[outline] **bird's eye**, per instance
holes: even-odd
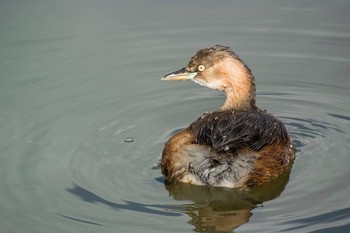
[[[199,69],[197,70],[201,72],[205,70],[205,66],[203,65],[199,65],[197,69]]]

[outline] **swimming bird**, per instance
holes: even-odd
[[[286,129],[282,122],[270,114],[256,106],[256,92],[255,79],[251,71],[243,61],[228,47],[220,45],[216,45],[199,50],[191,59],[187,66],[163,77],[162,80],[191,80],[206,87],[224,92],[226,96],[226,102],[216,111],[205,113],[185,129],[172,136],[164,145],[160,166],[166,181],[170,183],[177,182],[233,188],[247,188],[264,184],[273,180],[283,173],[291,168],[295,155],[293,145]]]

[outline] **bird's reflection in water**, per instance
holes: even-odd
[[[284,189],[289,179],[290,171],[287,171],[276,179],[269,183],[259,187],[255,187],[247,191],[235,189],[228,189],[215,187],[199,186],[188,184],[176,183],[178,184],[165,184],[166,188],[173,199],[181,201],[188,200],[194,202],[191,204],[185,205],[185,213],[190,216],[191,220],[188,222],[193,225],[196,232],[231,232],[242,224],[247,223],[252,215],[252,209],[266,201],[271,200],[279,196]]]

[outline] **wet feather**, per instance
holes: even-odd
[[[223,111],[217,111],[205,114],[190,125],[189,128],[196,137],[198,144],[210,146],[217,152],[229,152],[234,154],[236,151],[242,148],[249,148],[255,151],[258,151],[266,145],[270,145],[280,143],[287,143],[289,139],[287,132],[283,124],[275,117],[259,109],[256,109],[248,111],[231,111],[227,110]]]

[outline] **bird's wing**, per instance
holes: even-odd
[[[251,111],[218,111],[205,114],[189,126],[189,127],[196,136],[198,144],[207,145],[211,147],[218,152],[226,152],[228,151],[233,152],[241,148],[249,148],[256,151],[260,150],[263,146],[281,141],[281,140],[288,141],[288,134],[283,124],[277,119],[271,115],[261,110],[253,110]]]

